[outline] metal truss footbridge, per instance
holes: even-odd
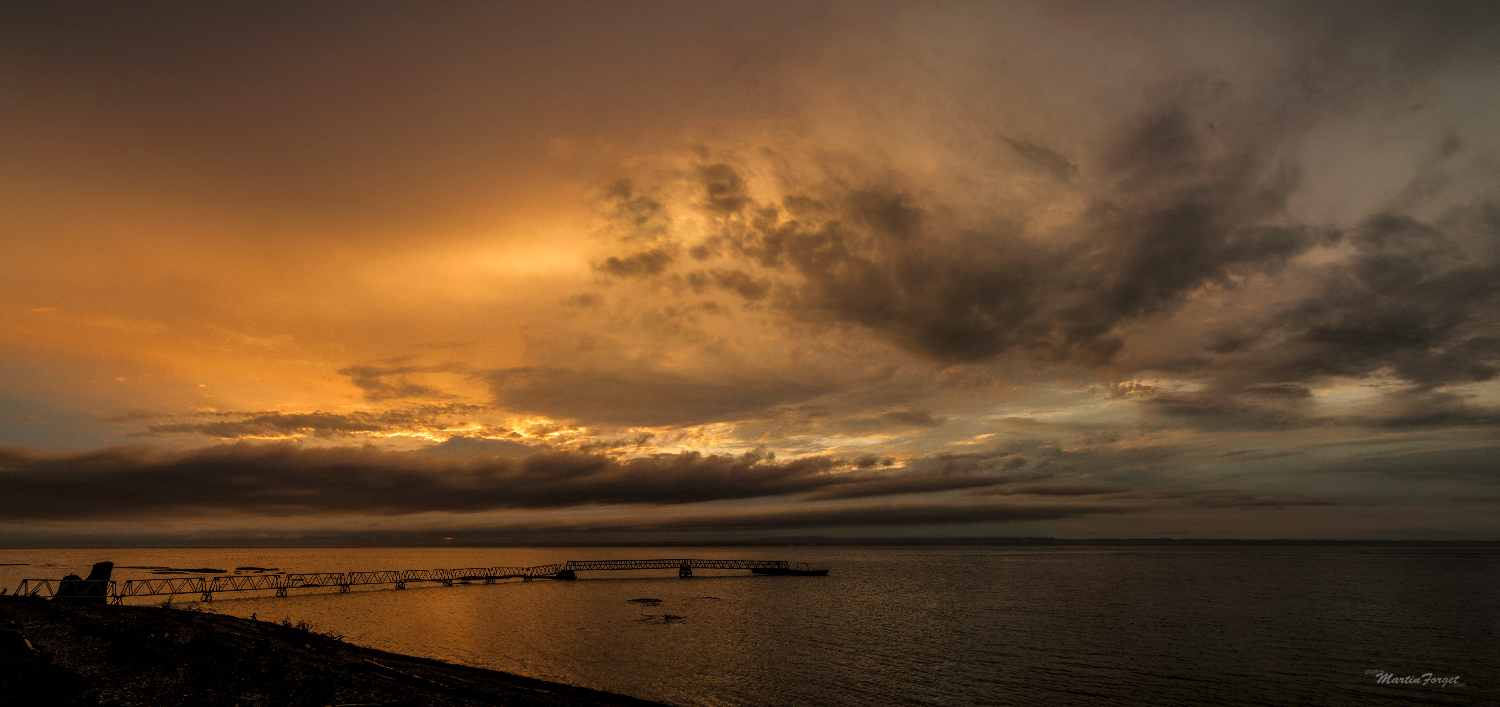
[[[113,603],[122,604],[126,598],[153,596],[196,595],[198,601],[212,601],[215,594],[230,592],[269,591],[283,598],[295,589],[337,588],[343,594],[360,585],[393,585],[395,589],[404,589],[412,583],[438,583],[444,586],[477,582],[488,584],[503,580],[523,580],[544,579],[573,580],[580,571],[677,569],[679,577],[691,577],[693,569],[736,570],[788,570],[789,562],[773,560],[714,559],[647,559],[643,560],[585,560],[527,567],[502,567],[446,569],[400,570],[333,573],[290,573],[127,580],[22,579],[14,594],[21,596],[107,598]]]

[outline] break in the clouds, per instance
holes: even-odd
[[[670,372],[645,370],[597,371],[530,367],[492,371],[488,375],[498,405],[521,412],[533,412],[551,417],[617,425],[651,427],[690,425],[763,416],[778,405],[806,401],[823,392],[815,385],[753,377],[701,380]]]
[[[747,536],[772,529],[812,533],[1389,537],[1495,537],[1483,499],[1495,497],[1500,391],[1499,15],[1489,3],[1152,4],[830,2],[797,4],[485,5],[336,4],[257,7],[12,4],[0,10],[0,179],[6,259],[0,285],[1,538],[38,524],[68,537],[190,516],[204,533],[387,528]]]

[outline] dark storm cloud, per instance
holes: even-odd
[[[458,457],[520,457],[543,451],[553,451],[552,447],[546,444],[518,442],[513,439],[498,439],[456,436],[424,448],[419,453]],[[584,452],[594,451],[585,448]],[[512,433],[513,437],[519,436]]]
[[[603,371],[537,367],[496,370],[486,375],[499,406],[515,411],[542,414],[557,419],[577,420],[586,424],[604,424],[630,426],[671,426],[756,418],[769,416],[777,406],[806,401],[824,392],[822,387],[784,380],[721,379],[706,380],[675,373],[643,370]]]
[[[12,519],[45,519],[140,517],[182,512],[230,511],[255,515],[312,515],[334,513],[400,515],[430,512],[472,512],[508,508],[556,508],[610,504],[660,505],[811,494],[818,498],[851,498],[929,492],[1005,483],[1009,478],[951,471],[905,473],[899,470],[840,471],[859,465],[823,456],[779,462],[766,453],[752,452],[737,457],[688,453],[621,460],[597,454],[558,451],[493,440],[450,441],[415,452],[389,452],[370,447],[308,448],[293,444],[234,444],[173,453],[134,448],[105,449],[87,453],[47,455],[12,447],[0,449],[0,516]]]
[[[1258,315],[1259,322],[1219,333],[1208,347],[1222,358],[1210,371],[1217,380],[1210,390],[1192,396],[1143,394],[1151,407],[1204,428],[1247,429],[1319,423],[1298,413],[1297,402],[1312,398],[1308,384],[1333,377],[1361,378],[1389,375],[1408,387],[1386,394],[1359,421],[1385,427],[1494,425],[1500,412],[1440,388],[1493,380],[1500,371],[1500,204],[1483,202],[1450,210],[1430,222],[1394,212],[1379,213],[1352,227],[1343,239],[1353,254],[1320,269],[1314,293]]]
[[[613,238],[619,247],[633,251],[629,254],[611,256],[594,265],[595,269],[607,275],[622,278],[641,278],[659,275],[675,261],[678,244],[671,240],[671,222],[667,209],[662,202],[643,195],[637,195],[630,181],[620,181],[611,186],[605,193],[613,203],[613,209],[609,215],[606,235]]]
[[[1081,496],[1111,494],[1129,491],[1131,487],[1116,485],[1086,484],[1051,484],[1031,483],[986,491],[985,493],[999,495],[1031,495],[1054,496]]]
[[[1149,372],[1202,381],[1207,389],[1198,401],[1157,401],[1155,410],[1225,430],[1233,417],[1256,429],[1303,423],[1298,401],[1313,408],[1312,384],[1334,376],[1366,377],[1386,370],[1412,385],[1429,388],[1491,380],[1500,362],[1500,277],[1493,245],[1499,238],[1493,188],[1470,174],[1457,180],[1482,192],[1463,213],[1419,217],[1419,200],[1444,194],[1454,183],[1443,170],[1473,147],[1450,127],[1402,140],[1416,146],[1429,138],[1436,151],[1408,188],[1371,218],[1368,211],[1325,222],[1303,221],[1319,211],[1295,200],[1370,202],[1369,196],[1331,182],[1317,150],[1339,143],[1328,135],[1383,112],[1420,114],[1446,81],[1493,72],[1498,11],[1482,2],[1435,7],[1333,3],[1312,8],[1266,7],[1249,13],[1277,42],[1253,41],[1252,58],[1240,65],[1184,63],[1152,82],[1133,85],[1088,126],[1090,140],[1078,140],[1079,120],[1058,117],[1070,130],[1014,130],[957,107],[925,160],[962,164],[935,178],[898,174],[879,153],[848,160],[821,155],[818,145],[778,146],[767,164],[742,147],[699,151],[700,164],[649,200],[653,222],[703,217],[704,230],[657,228],[703,265],[675,261],[644,277],[736,293],[756,311],[776,310],[799,325],[846,325],[942,363],[1016,361],[1083,364],[1122,377]],[[1069,224],[1036,226],[1031,214],[973,184],[1040,183],[1038,195],[1081,208]],[[1208,330],[1194,330],[1206,299],[1220,297],[1244,312],[1226,313]],[[973,167],[962,150],[999,157],[994,165]],[[646,197],[629,190],[615,196],[616,212]],[[1286,307],[1281,292],[1321,291]],[[621,262],[641,250],[621,247]]]
[[[584,293],[568,297],[564,302],[564,306],[571,308],[585,309],[596,308],[602,305],[604,301],[603,297],[596,293]]]
[[[1292,383],[1265,383],[1246,387],[1242,392],[1247,395],[1277,399],[1296,399],[1309,398],[1313,395],[1306,386]]]
[[[1343,500],[1301,496],[1279,496],[1236,489],[1169,489],[1150,491],[1133,491],[1131,486],[1095,484],[1039,484],[1033,483],[978,491],[976,495],[1029,496],[1107,496],[1109,501],[1130,500],[1166,501],[1174,505],[1190,507],[1250,509],[1282,509],[1295,506],[1324,506],[1349,505]]]
[[[945,452],[909,460],[907,466],[912,469],[935,474],[968,474],[1010,471],[1030,466],[1035,470],[1045,468],[1062,458],[1064,453],[1058,446],[1032,441],[1019,441],[1001,448],[959,453]],[[1048,474],[1034,471],[1026,477],[1033,480],[1043,478]],[[1010,481],[1021,480],[1015,477],[1009,477]]]
[[[1068,182],[1080,175],[1077,166],[1061,155],[1045,146],[1004,136],[999,137],[1017,153],[1059,181]]]
[[[352,384],[364,391],[365,400],[376,402],[394,399],[419,397],[424,398],[434,398],[453,397],[439,390],[410,381],[406,377],[413,373],[453,372],[459,369],[454,366],[406,366],[402,365],[384,366],[362,365],[347,367],[338,371],[339,375],[347,376]]]
[[[850,472],[821,489],[806,494],[806,498],[828,500],[873,497],[920,493],[928,493],[995,486],[1013,481],[1014,477],[1000,474],[963,469],[941,468],[915,469],[886,472],[882,474]],[[855,460],[855,468],[870,468],[861,464],[862,460]]]
[[[611,256],[595,267],[605,273],[621,277],[645,277],[660,274],[674,261],[674,255],[666,249],[657,248],[623,257]]]
[[[1233,489],[1201,489],[1197,490],[1164,490],[1117,494],[1116,498],[1129,499],[1174,500],[1191,507],[1248,509],[1281,509],[1294,506],[1326,506],[1347,505],[1347,502],[1327,498],[1305,497],[1284,497]]]
[[[1302,398],[1282,395],[1263,395],[1253,394],[1243,397],[1208,394],[1188,395],[1159,395],[1141,401],[1148,412],[1164,416],[1164,422],[1204,431],[1250,431],[1300,428],[1323,423],[1305,413],[1296,405]]]
[[[1392,377],[1408,387],[1384,394],[1355,421],[1382,427],[1467,426],[1494,424],[1500,414],[1494,407],[1475,404],[1462,395],[1441,391],[1443,387],[1494,380],[1500,365],[1500,207],[1488,202],[1456,209],[1431,222],[1396,213],[1380,213],[1351,228],[1343,240],[1353,254],[1318,271],[1315,293],[1258,314],[1258,321],[1216,334],[1208,348],[1221,357],[1209,371],[1213,386],[1193,395],[1166,395],[1143,389],[1137,393],[1151,408],[1202,429],[1258,429],[1328,423],[1305,416],[1302,402],[1313,398],[1308,384],[1335,377]]]
[[[1286,380],[1307,380],[1327,376],[1362,377],[1382,368],[1423,389],[1495,378],[1500,357],[1500,262],[1495,246],[1500,240],[1500,207],[1489,203],[1476,212],[1465,214],[1447,229],[1400,214],[1378,214],[1360,225],[1351,236],[1356,255],[1331,269],[1320,291],[1275,316],[1263,333],[1238,335],[1241,341],[1274,334],[1279,341],[1260,354],[1269,375]],[[1470,233],[1467,244],[1453,237],[1451,229]]]
[[[1210,129],[1210,118],[1176,106],[1147,115],[1123,129],[1098,177],[1116,185],[1096,199],[1079,227],[1086,235],[1066,245],[1049,245],[1030,238],[1019,224],[998,223],[987,228],[957,227],[933,211],[945,205],[900,188],[835,185],[768,203],[713,210],[720,231],[691,249],[696,254],[718,253],[743,263],[743,268],[720,270],[718,285],[755,301],[770,288],[736,286],[722,275],[752,268],[775,275],[781,284],[774,305],[802,319],[846,321],[886,336],[905,348],[948,362],[985,360],[1007,352],[1099,362],[1110,360],[1122,345],[1114,332],[1120,325],[1174,307],[1195,289],[1243,275],[1278,272],[1288,260],[1331,237],[1328,233],[1285,222],[1286,201],[1298,184],[1298,170],[1265,158],[1274,136],[1255,133],[1234,136]],[[704,188],[707,200],[720,199],[743,182],[730,166],[717,164]],[[1072,164],[1038,146],[1010,141],[1015,150],[1061,169]],[[638,255],[604,262],[624,273],[647,275],[645,267],[628,266]],[[819,203],[823,209],[790,209],[793,204]],[[638,196],[618,195],[620,210]]]
[[[1473,404],[1468,396],[1442,391],[1430,391],[1419,387],[1394,392],[1384,396],[1385,408],[1380,415],[1365,420],[1371,425],[1389,428],[1450,427],[1492,426],[1500,425],[1500,407]]]
[[[597,509],[611,505],[610,516],[557,520],[582,528],[712,529],[959,524],[1056,519],[1189,508],[1265,510],[1350,504],[1336,498],[1278,494],[1237,489],[1142,489],[1135,483],[1036,482],[1052,472],[1008,473],[1010,456],[1000,452],[913,460],[904,468],[881,468],[855,460],[813,457],[780,462],[764,451],[735,456],[686,453],[627,459],[493,440],[459,440],[412,452],[395,452],[369,447],[310,448],[291,443],[225,445],[182,452],[116,448],[70,454],[44,454],[14,447],[0,448],[0,517],[13,521],[93,521],[231,515],[239,517],[310,518],[333,515],[392,517],[437,513],[472,513],[510,509]],[[1129,478],[1132,466],[1157,462],[1161,457],[1116,458],[1087,452],[1067,454],[1071,461]],[[692,509],[691,504],[775,498],[775,506],[720,508],[711,512]],[[826,502],[966,491],[955,496],[871,504]],[[1075,499],[1068,504],[1042,501],[1056,497]]]
[[[729,214],[739,212],[752,202],[747,193],[744,180],[733,168],[726,164],[720,163],[701,167],[699,175],[706,191],[706,205],[710,210],[724,214]]]
[[[756,278],[741,270],[714,270],[689,272],[685,279],[695,292],[702,292],[711,285],[738,294],[747,301],[754,302],[765,297],[772,287],[769,280]]]
[[[942,425],[942,421],[933,417],[928,411],[910,411],[904,410],[885,413],[879,416],[882,419],[903,425],[922,427],[936,427]]]
[[[700,530],[773,529],[870,526],[957,525],[1025,521],[1041,521],[1092,516],[1136,513],[1149,510],[1144,506],[1124,504],[950,504],[928,503],[836,506],[704,514],[655,522],[647,521],[618,526],[622,529]]]
[[[1255,141],[1206,148],[1207,131],[1184,110],[1169,110],[1144,119],[1117,144],[1111,163],[1121,185],[1092,208],[1084,225],[1094,235],[1082,245],[1049,249],[1024,239],[1014,230],[943,232],[910,194],[863,190],[819,199],[834,206],[822,219],[794,219],[773,205],[761,205],[753,218],[726,220],[714,246],[752,266],[785,277],[774,304],[795,316],[855,323],[890,337],[910,350],[946,361],[979,360],[1010,352],[1096,363],[1110,361],[1123,344],[1117,333],[1123,325],[1158,313],[1171,314],[1190,293],[1206,285],[1232,286],[1247,275],[1273,275],[1308,248],[1345,242],[1352,256],[1322,268],[1320,291],[1281,309],[1262,312],[1258,324],[1219,332],[1202,355],[1152,362],[1149,369],[1220,379],[1213,390],[1195,400],[1154,399],[1159,410],[1179,417],[1239,419],[1233,424],[1266,427],[1299,422],[1292,409],[1267,405],[1312,397],[1306,383],[1334,376],[1364,377],[1384,369],[1421,389],[1492,380],[1500,361],[1500,208],[1490,202],[1452,211],[1431,224],[1399,213],[1379,213],[1346,232],[1286,222],[1286,201],[1298,186],[1298,170],[1285,164],[1269,165],[1255,153],[1266,145]],[[1453,419],[1482,419],[1484,411],[1467,410]],[[741,295],[758,301],[769,285]]]
[[[195,421],[162,423],[147,426],[143,436],[156,436],[170,434],[195,434],[224,439],[281,437],[303,435],[326,438],[343,437],[364,433],[423,430],[440,430],[451,426],[464,424],[458,416],[481,412],[488,409],[482,406],[451,404],[425,406],[376,412],[326,413],[283,413],[278,411],[201,413],[194,415]]]

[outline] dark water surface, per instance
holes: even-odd
[[[827,578],[763,577],[701,571],[686,581],[670,573],[580,573],[581,580],[365,589],[342,595],[325,590],[296,590],[287,598],[222,594],[205,608],[227,614],[310,621],[357,644],[555,680],[683,705],[1500,705],[1500,550],[1486,549],[1282,548],[775,548],[0,550],[0,573],[0,586],[13,589],[20,578],[85,574],[91,562],[190,568],[269,567],[294,572],[536,565],[575,559],[682,557],[781,559],[831,567]],[[1458,684],[1379,684],[1379,671],[1400,678],[1458,678]],[[155,577],[147,570],[121,569],[115,579]],[[659,598],[659,606],[629,601]]]

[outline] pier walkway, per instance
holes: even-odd
[[[487,584],[509,579],[544,579],[573,580],[580,571],[676,569],[680,577],[691,577],[693,569],[788,570],[789,562],[770,560],[677,559],[647,559],[643,560],[586,560],[528,567],[504,567],[327,573],[288,573],[129,580],[121,582],[94,580],[23,579],[14,594],[22,596],[107,596],[112,603],[121,604],[128,597],[163,596],[188,594],[197,595],[199,601],[212,601],[216,593],[248,591],[274,591],[276,597],[285,597],[291,589],[336,588],[342,594],[357,585],[394,585],[395,589],[404,589],[410,583],[433,582],[448,586],[458,583],[480,582]]]

